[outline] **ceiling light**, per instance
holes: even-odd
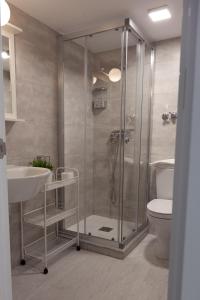
[[[0,0],[1,2],[1,26],[3,26],[7,24],[9,22],[10,18],[10,9],[6,1],[4,0]]]
[[[1,55],[2,57],[2,59],[9,59],[10,57],[9,52],[5,51],[2,51]]]
[[[164,20],[169,19],[171,18],[171,14],[167,6],[162,7],[149,10],[148,14],[150,18],[153,22],[163,21]]]
[[[117,68],[112,68],[114,69],[111,69],[108,75],[110,80],[110,81],[115,82],[117,82],[121,80],[121,70]]]

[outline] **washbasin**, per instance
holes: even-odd
[[[9,202],[14,203],[30,200],[34,198],[36,196],[47,181],[51,174],[51,171],[47,169],[43,168],[32,167],[20,166],[8,166],[7,168],[8,190],[8,196]]]

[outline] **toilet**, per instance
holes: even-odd
[[[168,259],[169,257],[170,236],[172,216],[172,208],[173,188],[174,166],[174,160],[163,160],[152,164],[155,169],[156,175],[156,188],[157,198],[150,201],[147,205],[147,216],[149,220],[151,226],[152,226],[157,237],[155,250],[155,254],[158,258],[163,259]]]

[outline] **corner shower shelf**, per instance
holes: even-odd
[[[44,205],[36,209],[23,213],[23,203],[21,203],[21,237],[22,257],[21,264],[24,265],[25,263],[25,257],[27,256],[42,260],[44,264],[44,274],[48,274],[47,264],[48,260],[51,256],[60,252],[68,248],[73,245],[77,245],[77,250],[80,250],[79,241],[79,174],[78,170],[70,168],[58,168],[56,172],[56,179],[51,182],[47,182],[44,186],[41,191],[44,195]],[[64,207],[60,207],[59,203],[58,194],[58,189],[64,188],[70,185],[76,185],[77,189],[76,196],[75,207],[68,209]],[[76,237],[72,237],[71,239],[62,237],[59,234],[59,229],[58,222],[63,221],[71,216],[75,216],[77,220],[77,233]],[[40,238],[27,245],[24,245],[24,223],[33,225],[39,227],[43,228],[44,232],[43,236]],[[47,192],[51,191],[55,190],[56,194],[55,201],[47,205]],[[49,236],[47,233],[47,228],[55,224],[56,228]]]

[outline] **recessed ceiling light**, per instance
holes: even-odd
[[[169,19],[171,18],[171,14],[167,6],[163,6],[165,7],[161,7],[149,10],[148,13],[148,14],[150,18],[153,22],[156,22],[164,20]]]

